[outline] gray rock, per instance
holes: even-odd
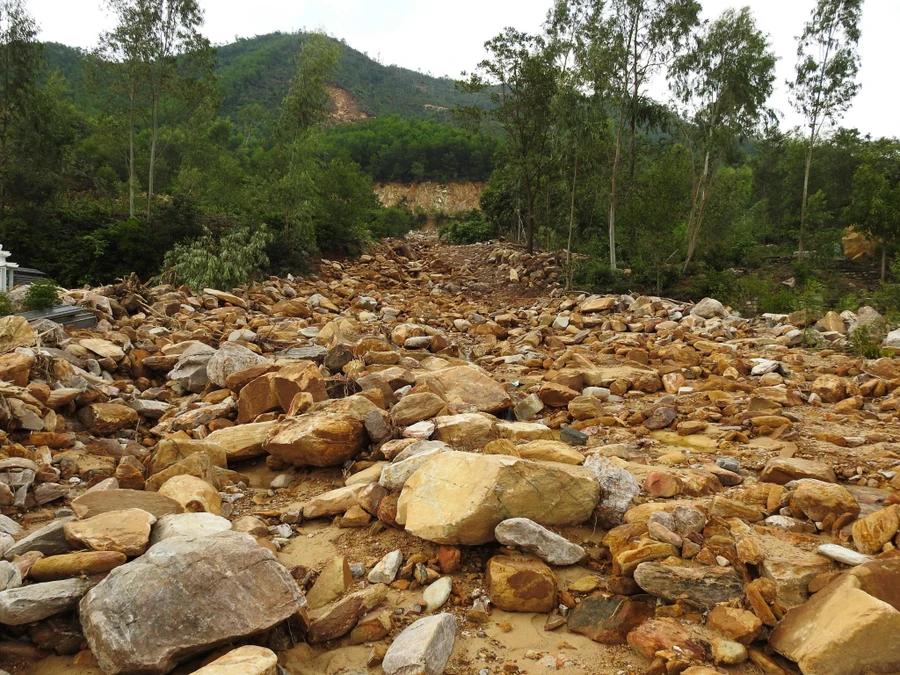
[[[876,560],[873,556],[866,555],[839,545],[833,544],[824,544],[817,547],[817,552],[821,555],[841,563],[852,566],[856,566]]]
[[[740,462],[738,459],[731,457],[718,457],[715,462],[716,465],[721,468],[731,472],[738,473],[740,469]]]
[[[186,390],[195,393],[200,393],[205,387],[209,381],[207,370],[208,362],[217,351],[207,345],[198,343],[185,350],[175,367],[168,375],[169,379],[176,381]]]
[[[16,556],[32,550],[39,551],[46,556],[68,553],[71,549],[64,535],[63,526],[74,519],[72,516],[55,520],[22,539],[6,551],[4,558],[9,561]]]
[[[560,440],[574,446],[586,446],[590,437],[583,432],[576,429],[570,426],[566,426],[561,429],[560,436]]]
[[[543,401],[534,393],[528,396],[518,403],[514,408],[514,413],[517,420],[522,421],[528,421],[534,419],[544,408]]]
[[[401,550],[395,550],[383,557],[372,569],[369,573],[367,578],[369,582],[374,584],[381,583],[389,584],[394,581],[402,563],[403,557]]]
[[[262,363],[266,363],[266,359],[249,349],[234,342],[225,342],[209,359],[206,365],[208,379],[220,387],[225,387],[227,377],[232,374]]]
[[[572,565],[584,558],[585,552],[583,548],[533,521],[526,518],[510,518],[497,525],[494,534],[499,543],[509,546],[515,546],[534,555],[552,565]]]
[[[673,566],[651,562],[646,562],[638,565],[634,573],[635,581],[645,592],[673,603],[683,596],[695,603],[711,609],[717,604],[743,597],[744,584],[734,569],[708,566],[696,567]]]
[[[426,603],[426,611],[430,613],[435,611],[446,603],[452,591],[452,579],[446,576],[439,579],[427,587],[423,593],[423,599]]]
[[[456,619],[450,614],[442,613],[418,620],[401,632],[388,649],[382,664],[385,675],[443,675],[454,646],[457,632]]]
[[[444,443],[426,441],[414,444],[405,450],[395,458],[393,462],[384,466],[378,482],[389,491],[400,491],[408,479],[413,473],[435,455],[452,449]],[[419,446],[414,454],[408,454],[406,451],[416,446]]]
[[[8,561],[0,561],[0,591],[16,588],[22,586],[22,579],[20,570],[16,565]]]
[[[99,577],[92,578],[76,578],[29,585],[0,592],[0,624],[13,625],[22,625],[35,622],[65,611],[73,609],[87,592],[99,581]]]
[[[652,523],[657,523],[671,531],[676,531],[676,521],[673,515],[664,511],[658,511],[651,514],[648,523],[648,525]]]
[[[114,570],[84,597],[80,605],[80,620],[86,639],[101,668],[111,675],[140,672],[149,675],[161,675],[173,669],[178,662],[222,644],[267,630],[301,610],[304,599],[295,581],[270,551],[260,546],[247,534],[227,531],[206,537],[175,536],[158,543],[142,556]]]
[[[171,514],[161,517],[152,528],[149,547],[165,540],[177,536],[201,537],[213,535],[223,531],[232,530],[232,523],[227,519],[211,513],[203,512],[191,513]]]
[[[706,517],[700,510],[686,506],[676,506],[673,512],[675,524],[674,530],[682,536],[693,533],[700,533],[705,528],[707,521]]]
[[[601,526],[610,529],[622,524],[624,514],[630,507],[633,499],[641,493],[642,489],[640,485],[631,474],[614,463],[607,458],[599,456],[593,456],[586,459],[584,466],[592,472],[601,486],[601,499],[596,511],[598,522]]]
[[[153,419],[159,419],[166,413],[173,408],[172,404],[162,401],[142,399],[136,399],[129,402],[129,406],[140,415],[146,418]]]
[[[900,349],[900,329],[897,329],[888,333],[885,338],[883,342],[883,346],[896,349]]]
[[[4,533],[0,533],[0,558],[3,558],[7,552],[16,544],[15,539],[11,535]]]
[[[0,514],[0,533],[8,534],[14,537],[19,536],[22,532],[21,526],[15,521],[4,515]]]

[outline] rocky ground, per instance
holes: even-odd
[[[560,290],[560,257],[491,244],[449,248],[419,235],[385,244],[354,261],[321,261],[314,275],[221,292],[126,284],[65,293],[64,302],[90,307],[100,318],[96,329],[68,331],[47,321],[0,320],[0,670],[38,675],[124,673],[436,675],[578,673],[859,675],[900,671],[900,429],[900,359],[861,360],[843,351],[848,331],[880,318],[869,308],[819,318],[799,315],[742,319],[713,299],[690,305],[652,297],[578,295]]]

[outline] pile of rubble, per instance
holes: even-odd
[[[900,359],[856,359],[840,349],[847,333],[878,318],[871,308],[841,315],[741,318],[712,298],[693,305],[653,297],[572,295],[561,292],[554,258],[490,246],[450,247],[417,239],[382,244],[371,254],[343,263],[325,261],[307,278],[273,279],[229,292],[127,284],[66,294],[66,301],[93,309],[100,321],[90,332],[14,316],[0,319],[0,622],[0,663],[13,672],[146,673],[356,673],[379,667],[387,674],[601,672],[703,675],[717,673],[839,675],[900,670],[900,474]]]

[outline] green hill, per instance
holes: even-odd
[[[344,43],[339,69],[334,84],[350,92],[363,112],[376,117],[395,115],[405,118],[449,118],[449,113],[441,110],[476,103],[476,98],[456,91],[453,80],[433,77],[399,66],[384,66]],[[259,104],[268,110],[274,110],[283,100],[296,67],[296,57],[307,35],[302,33],[273,33],[244,39],[218,48],[218,72],[223,98],[221,114],[227,116],[249,104]],[[73,99],[82,106],[95,107],[85,91],[85,53],[81,50],[56,43],[46,43],[46,55],[50,70],[57,69],[66,77]]]

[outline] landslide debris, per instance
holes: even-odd
[[[414,234],[404,241],[387,241],[353,261],[320,261],[314,273],[224,290],[142,286],[133,280],[103,288],[69,291],[63,301],[92,309],[99,321],[93,330],[73,330],[6,316],[0,325],[0,665],[12,673],[283,673],[356,672],[476,674],[543,672],[849,674],[900,670],[895,636],[900,623],[900,358],[858,359],[842,349],[854,327],[875,320],[871,308],[827,316],[817,323],[803,314],[743,318],[713,298],[694,304],[647,296],[591,296],[562,290],[560,258],[496,243],[453,247]]]

